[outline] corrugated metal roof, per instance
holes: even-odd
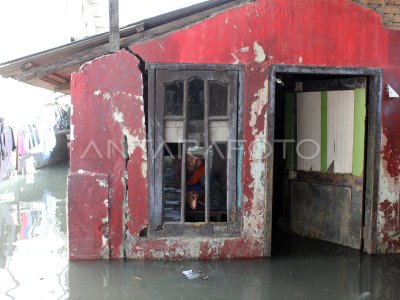
[[[0,64],[0,75],[7,78],[10,77],[29,84],[59,92],[69,94],[70,75],[79,69],[82,64],[95,58],[105,54],[110,53],[108,44],[109,34],[110,33],[106,32],[37,53]],[[246,0],[214,0],[204,2],[185,8],[151,18],[120,28],[120,48],[124,48],[138,41],[149,39],[185,26],[208,17],[214,13],[244,2]]]

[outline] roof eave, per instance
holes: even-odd
[[[108,42],[109,33],[107,32],[89,37],[57,47],[16,59],[0,64],[0,75],[4,77],[10,77],[25,83],[64,93],[69,93],[69,88],[70,76],[72,72],[77,71],[82,64],[97,57],[110,53]],[[248,1],[250,0],[216,0],[204,2],[125,26],[120,28],[120,49],[125,48],[137,42],[151,39],[174,31],[205,19],[216,13]]]

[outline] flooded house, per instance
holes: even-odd
[[[70,259],[212,259],[269,257],[277,234],[286,232],[342,245],[371,254],[400,253],[400,146],[398,135],[400,124],[400,5],[398,1],[350,0],[321,1],[237,0],[217,0],[202,3],[132,24],[107,33],[88,37],[59,47],[1,64],[0,75],[52,90],[70,93],[72,98],[70,156],[70,171],[68,177],[68,226]]]

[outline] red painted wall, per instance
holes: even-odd
[[[142,171],[146,169],[142,101],[142,81],[135,56],[124,51],[100,58],[89,64],[73,77],[71,88],[74,110],[73,119],[75,140],[71,142],[71,172],[77,172],[81,169],[93,173],[104,173],[109,175],[109,245],[112,258],[122,257],[124,249],[126,257],[141,258],[194,258],[258,257],[269,254],[269,217],[264,214],[266,208],[264,188],[266,161],[260,158],[267,151],[258,144],[251,144],[255,140],[265,140],[267,136],[266,113],[268,108],[267,89],[268,70],[271,64],[284,64],[330,66],[359,66],[380,67],[384,69],[384,84],[388,83],[399,92],[400,88],[400,31],[389,30],[382,27],[379,15],[348,0],[260,0],[227,10],[192,26],[152,40],[132,45],[131,50],[147,62],[216,63],[232,64],[237,63],[245,65],[244,138],[247,142],[243,156],[241,201],[243,205],[242,228],[243,237],[217,239],[195,238],[186,239],[168,238],[159,239],[141,238],[137,235],[147,224],[147,212],[146,175]],[[378,252],[400,252],[400,226],[399,200],[400,148],[398,134],[400,127],[400,101],[388,100],[385,92],[382,103],[382,124],[383,132],[378,225]],[[125,159],[117,153],[111,159],[100,159],[92,148],[86,158],[80,158],[87,146],[87,139],[92,138],[99,147],[99,153],[106,153],[105,141],[110,139],[119,146],[124,135],[124,128],[132,134],[130,138],[141,144],[131,152],[127,165]],[[124,195],[124,176],[126,169],[128,176],[128,195]],[[124,122],[119,122],[115,112],[123,113]],[[70,189],[85,188],[80,184],[70,185]],[[104,100],[108,92],[110,99]]]
[[[146,227],[147,221],[147,181],[141,176],[142,161],[147,156],[142,144],[138,141],[145,139],[145,131],[143,113],[142,82],[141,74],[137,67],[138,59],[124,50],[117,54],[104,56],[83,66],[79,73],[72,75],[71,94],[73,106],[73,111],[71,117],[71,166],[68,189],[69,195],[69,202],[79,202],[90,206],[93,199],[86,197],[86,189],[92,189],[91,194],[101,198],[98,202],[102,209],[108,209],[107,220],[103,220],[102,227],[107,226],[107,232],[99,236],[100,226],[94,233],[98,240],[97,244],[103,244],[103,252],[89,258],[99,258],[107,248],[111,258],[117,258],[124,257],[124,233],[126,224],[132,228],[132,234],[137,234],[141,227]],[[74,218],[82,220],[87,219],[87,211],[69,205],[69,211],[75,208]],[[90,186],[84,178],[89,175],[95,177],[102,173],[108,175],[108,181],[95,180]],[[81,253],[76,252],[74,258],[86,257],[87,248],[83,240]],[[79,234],[69,225],[70,246],[72,237]],[[106,184],[108,188],[107,199],[102,191]],[[135,218],[131,218],[130,210],[134,210],[136,214]]]

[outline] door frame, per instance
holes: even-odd
[[[269,145],[273,145],[274,141],[275,115],[275,97],[276,77],[277,73],[286,73],[310,75],[328,75],[359,76],[368,78],[367,85],[367,127],[365,159],[366,163],[365,168],[364,207],[364,224],[362,233],[364,238],[363,251],[370,254],[377,253],[377,219],[379,188],[380,170],[380,164],[381,136],[382,132],[381,123],[382,116],[381,107],[382,95],[383,91],[382,84],[383,71],[381,68],[359,67],[334,67],[291,65],[271,65],[269,69],[269,83],[267,121],[268,125],[267,140]],[[264,256],[270,256],[272,243],[272,219],[273,185],[274,157],[273,148],[272,146],[272,155],[269,155],[267,159],[266,171],[268,180],[266,184],[265,219],[265,237],[266,245]]]

